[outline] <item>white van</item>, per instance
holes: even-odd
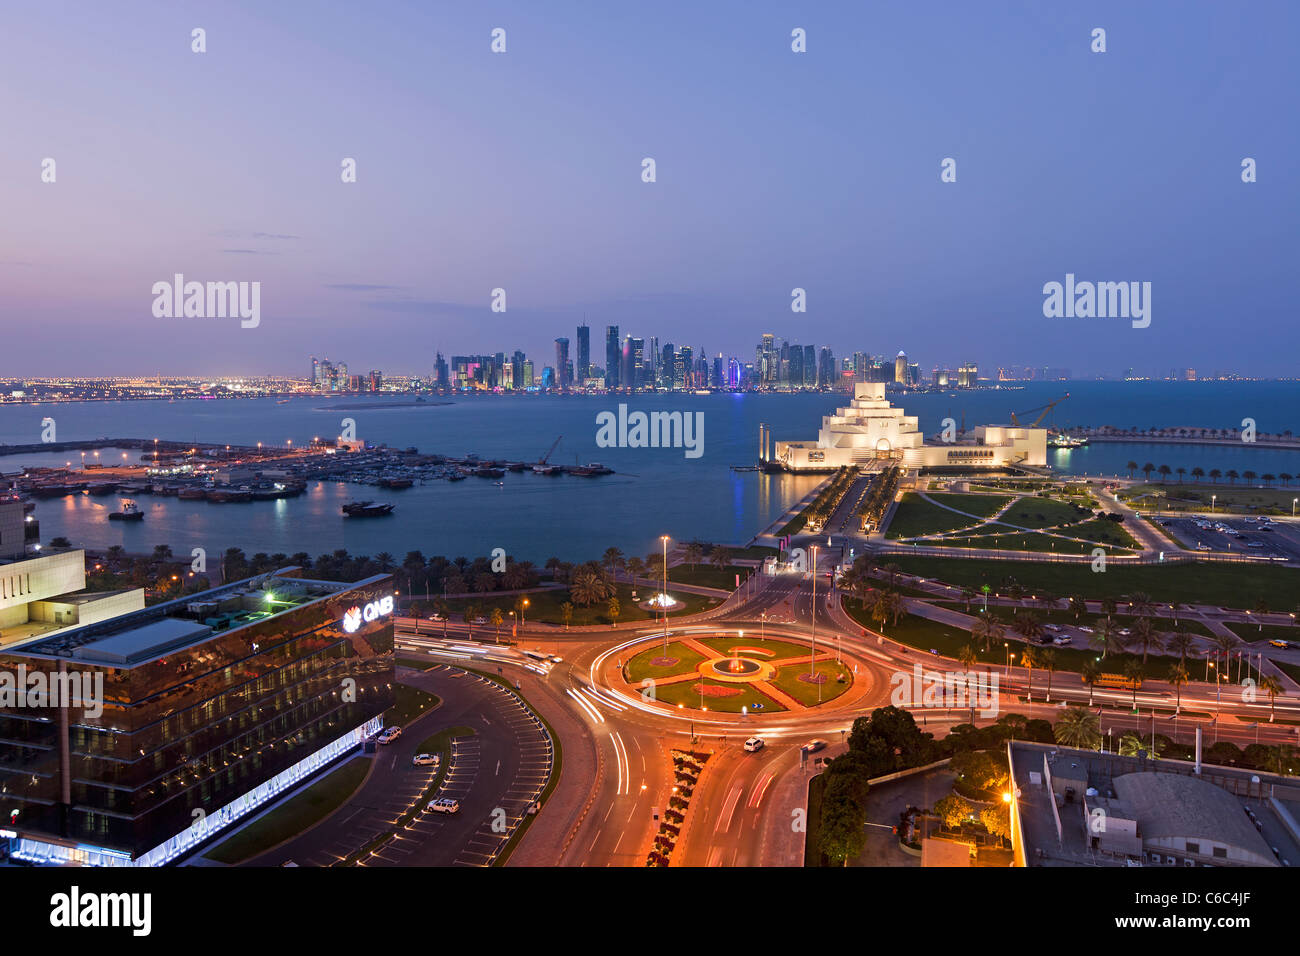
[[[744,752],[756,752],[761,749],[764,745],[763,739],[757,736],[752,736],[745,741],[743,746]]]

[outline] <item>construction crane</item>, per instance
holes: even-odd
[[[539,465],[546,465],[550,457],[554,452],[558,446],[563,436],[559,435],[556,439],[546,454],[539,459],[537,463]]]
[[[1070,397],[1070,393],[1065,393],[1063,396],[1045,405],[1040,406],[1024,411],[1018,414],[1027,416],[1035,412],[1040,412],[1037,418],[1030,424],[1026,426],[1022,426],[1016,412],[1011,413],[1011,421],[1013,426],[1018,427],[1036,428],[1039,424],[1054,407],[1062,401]]]

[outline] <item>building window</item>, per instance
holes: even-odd
[[[1214,858],[1226,859],[1227,855],[1227,847],[1219,847],[1217,846],[1212,848],[1212,854]]]
[[[1185,843],[1185,848],[1186,852],[1199,855],[1200,851],[1199,843],[1187,841]]]

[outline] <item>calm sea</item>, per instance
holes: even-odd
[[[704,412],[704,454],[686,459],[683,449],[608,449],[595,446],[597,413],[616,410],[619,401],[603,396],[528,396],[455,398],[452,404],[380,409],[358,399],[303,398],[281,405],[268,400],[0,405],[0,443],[39,442],[43,417],[54,417],[59,440],[129,437],[192,441],[203,445],[302,442],[339,433],[343,418],[355,419],[358,438],[444,454],[535,461],[562,435],[553,463],[601,461],[618,472],[595,480],[507,473],[502,487],[475,477],[459,483],[433,482],[401,492],[318,481],[296,500],[221,505],[142,495],[145,521],[131,525],[106,520],[118,499],[74,496],[37,503],[43,539],[64,535],[77,545],[147,551],[164,542],[180,554],[201,546],[211,554],[236,545],[247,552],[322,553],[344,547],[355,554],[387,551],[400,558],[409,550],[474,558],[500,546],[513,556],[537,561],[597,557],[610,545],[641,556],[658,548],[659,535],[743,544],[817,484],[818,478],[732,472],[730,466],[754,463],[759,422],[768,422],[777,439],[815,439],[821,416],[845,400],[829,395],[667,395],[624,398],[630,409]],[[1070,383],[1031,383],[1019,388],[907,396],[899,402],[932,434],[948,415],[968,425],[1002,421],[1070,392],[1044,424],[1240,427],[1243,418],[1254,418],[1260,431],[1300,431],[1300,383]],[[1098,444],[1054,457],[1057,469],[1076,474],[1122,473],[1126,462],[1300,474],[1300,455],[1243,447]],[[360,497],[392,501],[398,506],[392,518],[350,522],[340,517],[340,503]],[[0,457],[0,470],[11,474],[23,465],[80,463],[79,453]]]

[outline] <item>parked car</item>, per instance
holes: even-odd
[[[440,763],[440,754],[421,753],[414,756],[413,761],[413,766],[432,766],[437,767]]]
[[[386,729],[378,736],[378,743],[386,745],[398,739],[402,733],[402,727],[394,726]]]
[[[454,814],[459,812],[460,808],[459,801],[451,798],[437,798],[425,806],[425,812],[434,812],[448,814]]]
[[[1077,628],[1079,631],[1090,634],[1094,633],[1094,629],[1090,626],[1078,625]]]

